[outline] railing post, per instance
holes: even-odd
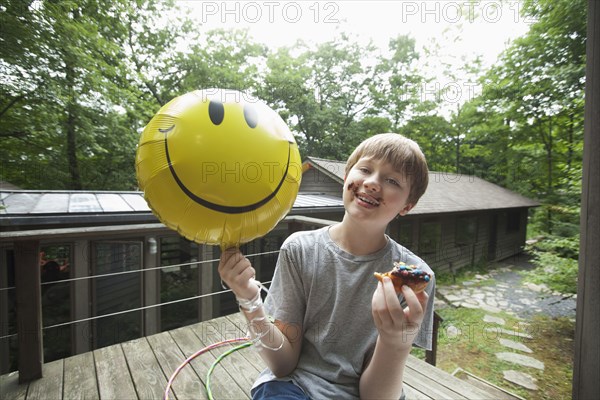
[[[18,342],[18,357],[19,383],[28,382],[42,377],[43,351],[41,289],[41,277],[39,251],[39,241],[34,240],[21,241],[17,239],[14,243],[15,263],[15,278]]]
[[[439,328],[440,322],[443,322],[443,319],[434,311],[433,331],[432,336],[432,351],[426,351],[426,362],[434,366],[436,365],[437,351],[437,345]]]

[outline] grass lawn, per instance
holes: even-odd
[[[444,320],[440,327],[438,339],[437,366],[451,374],[459,367],[485,380],[527,399],[571,399],[574,334],[575,322],[567,318],[554,319],[540,314],[529,320],[524,320],[508,313],[491,314],[482,310],[449,306],[436,310]],[[499,352],[513,352],[529,355],[544,363],[544,370],[519,365],[501,360],[494,355]],[[503,378],[504,370],[514,370],[526,373],[535,378],[538,390],[532,391],[511,383]],[[505,319],[504,329],[515,330],[531,335],[532,339],[517,338],[494,331],[486,331],[485,328],[500,326],[493,323],[483,322],[486,314]],[[499,338],[509,339],[524,344],[534,352],[529,354],[507,348],[500,343]],[[471,278],[469,273],[464,273],[456,283]],[[484,281],[479,284],[493,287],[495,281]],[[424,352],[414,352],[417,357],[424,358]],[[482,273],[478,270],[471,273]]]

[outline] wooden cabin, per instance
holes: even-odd
[[[465,266],[499,260],[518,255],[525,244],[529,208],[540,206],[538,202],[474,176],[440,172],[430,172],[427,190],[414,209],[405,216],[394,221],[390,225],[388,233],[402,244],[423,258],[436,272],[455,271]],[[312,157],[308,157],[303,164],[303,176],[300,192],[341,197],[344,178],[345,162]]]
[[[2,374],[16,368],[17,340],[16,289],[18,278],[15,268],[23,269],[23,250],[36,254],[30,264],[40,269],[40,275],[44,356],[48,361],[226,315],[237,309],[232,295],[222,289],[216,268],[220,254],[218,247],[201,245],[186,240],[160,223],[152,213],[141,192],[38,191],[13,189],[0,191],[0,227],[0,276],[5,283],[0,290],[0,341]],[[528,209],[538,203],[478,178],[432,172],[428,190],[418,204],[407,216],[391,222],[388,234],[424,258],[436,272],[453,271],[467,265],[504,258],[518,254],[524,246]],[[259,280],[269,282],[272,276],[279,248],[286,237],[295,230],[312,228],[341,220],[344,212],[341,195],[344,163],[309,157],[304,164],[302,185],[291,212],[271,233],[244,246],[242,251],[251,256]]]

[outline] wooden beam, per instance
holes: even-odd
[[[573,399],[600,399],[600,348],[597,343],[600,332],[600,290],[600,221],[600,50],[600,3],[595,0],[588,0],[587,39],[586,58],[587,56],[585,100],[583,172],[580,230],[580,246],[576,320],[573,385]]]
[[[15,279],[18,340],[19,355],[18,359],[19,383],[28,382],[42,377],[43,351],[42,320],[41,293],[41,275],[39,257],[39,242],[34,240],[15,241],[14,245],[15,257]]]

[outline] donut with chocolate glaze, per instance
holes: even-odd
[[[397,294],[400,294],[402,285],[407,285],[416,293],[422,292],[426,287],[431,279],[431,275],[420,268],[413,265],[408,265],[403,262],[394,262],[394,266],[392,270],[384,273],[375,272],[374,275],[380,282],[383,282],[383,278],[387,276],[391,279]]]

